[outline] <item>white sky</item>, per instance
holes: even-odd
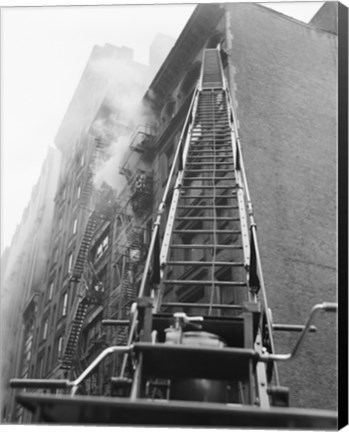
[[[1,20],[1,169],[1,253],[8,246],[30,198],[31,192],[39,177],[42,165],[47,153],[48,146],[53,145],[53,141],[85,66],[93,46],[108,43],[118,46],[127,46],[135,50],[135,60],[147,64],[150,44],[157,33],[164,33],[177,38],[194,9],[194,5],[178,4],[177,5],[93,6],[39,7],[10,7],[2,9]],[[323,3],[320,2],[275,3],[275,9],[301,20],[308,21]],[[15,0],[8,2],[0,0],[0,5],[24,4]],[[58,2],[29,2],[44,5]],[[85,0],[84,4],[92,3]]]

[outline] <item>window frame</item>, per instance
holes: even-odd
[[[63,294],[62,299],[62,307],[61,316],[63,317],[67,316],[68,297],[68,293],[67,291]]]

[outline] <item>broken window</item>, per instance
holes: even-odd
[[[98,260],[104,253],[108,248],[109,244],[109,237],[108,233],[106,233],[97,244],[95,247],[95,260]]]

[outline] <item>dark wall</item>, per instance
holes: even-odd
[[[258,5],[241,3],[229,5],[232,40],[231,60],[234,66],[230,77],[235,101],[245,164],[257,222],[260,247],[269,303],[273,313],[274,323],[304,324],[312,305],[324,301],[336,302],[336,119],[337,97],[337,40],[336,36],[284,17]],[[320,314],[316,320],[317,333],[309,335],[299,357],[280,367],[281,384],[290,387],[291,405],[332,409],[337,407],[336,346],[336,314]],[[297,338],[297,334],[279,333],[276,337],[276,352],[289,352]]]
[[[325,2],[318,12],[315,15],[309,23],[319,29],[326,30],[330,32],[338,34],[338,2]]]

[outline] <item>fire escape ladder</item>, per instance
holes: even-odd
[[[71,272],[71,280],[74,282],[78,282],[82,275],[88,254],[90,248],[93,235],[96,228],[99,220],[99,215],[95,210],[89,217],[88,221],[81,240],[80,245],[74,264],[73,268]]]
[[[85,319],[88,307],[88,303],[84,297],[79,303],[76,310],[74,318],[71,323],[69,335],[67,343],[65,349],[61,369],[71,369],[73,365],[74,358],[81,333],[84,320]]]
[[[75,357],[76,357],[79,341],[81,335],[82,329],[87,312],[90,305],[96,305],[100,304],[103,298],[104,290],[102,285],[99,281],[94,287],[89,287],[85,279],[90,279],[82,276],[78,286],[78,293],[72,309],[72,314],[69,320],[68,318],[69,328],[69,335],[65,345],[63,359],[61,366],[61,369],[70,369],[76,366]],[[90,265],[87,271],[91,272]]]

